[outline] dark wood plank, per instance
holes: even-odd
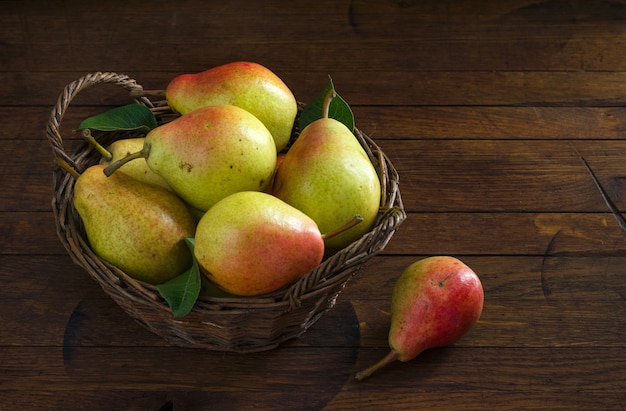
[[[76,390],[112,390],[121,385],[127,390],[143,390],[157,386],[163,390],[182,389],[194,391],[235,392],[244,390],[294,392],[293,398],[300,393],[317,392],[324,386],[330,387],[337,377],[346,384],[338,399],[345,395],[349,396],[352,407],[360,405],[386,408],[385,404],[408,406],[392,399],[411,393],[412,402],[424,397],[441,397],[442,391],[460,394],[470,391],[476,394],[517,396],[521,392],[543,393],[543,399],[555,399],[567,392],[575,398],[589,394],[606,393],[601,405],[612,406],[620,399],[624,388],[624,358],[619,354],[622,348],[568,348],[534,349],[506,348],[438,349],[425,352],[415,362],[394,364],[374,378],[361,384],[349,380],[354,371],[385,354],[383,350],[363,350],[357,360],[348,352],[336,348],[331,355],[320,356],[316,349],[281,349],[256,356],[227,355],[195,350],[134,348],[92,348],[75,352],[76,361],[63,364],[51,348],[18,347],[5,349],[0,355],[3,369],[23,369],[18,379],[1,378],[5,390],[33,392],[64,389],[71,386]],[[152,369],[150,373],[132,375],[123,371],[130,364],[138,368]],[[298,363],[299,369],[288,370],[281,366],[285,362]],[[207,364],[211,368],[197,367],[198,363]],[[156,355],[160,358],[158,366],[153,362]],[[576,404],[575,399],[569,399],[568,405]],[[328,381],[322,386],[318,385],[320,380]],[[453,381],[449,379],[450,374],[457,376]]]
[[[589,106],[616,107],[624,106],[624,95],[618,87],[626,81],[626,72],[600,72],[578,71],[573,72],[553,71],[477,71],[473,72],[459,71],[442,72],[438,71],[416,72],[392,71],[364,71],[355,76],[352,70],[321,70],[291,71],[274,69],[291,89],[299,100],[310,101],[324,89],[330,74],[339,92],[350,104],[358,105],[411,106],[485,106]],[[0,72],[0,93],[16,106],[53,105],[64,86],[90,72],[101,71],[101,66],[78,71],[25,73],[17,72]],[[123,65],[110,67],[110,71],[128,74],[146,89],[163,89],[179,71],[158,72],[154,71],[128,70]],[[128,99],[104,88],[96,88],[77,97],[76,101],[81,104],[97,104],[114,105],[127,103]],[[274,68],[270,61],[263,63],[270,68]],[[24,89],[38,91],[35,93],[25,93]],[[548,87],[553,84],[559,84],[558,88]]]
[[[572,354],[560,359],[543,357],[540,351],[526,354],[535,356],[535,362],[541,362],[546,366],[529,370],[524,363],[524,354],[519,351],[513,351],[508,354],[519,361],[508,359],[493,368],[498,369],[506,368],[520,379],[512,381],[505,375],[492,373],[492,367],[473,357],[475,367],[484,373],[471,374],[472,379],[459,378],[463,381],[438,380],[438,386],[428,384],[436,373],[423,363],[424,357],[414,363],[393,365],[403,370],[396,378],[392,378],[390,369],[376,380],[365,381],[366,386],[354,384],[346,385],[340,394],[333,399],[332,405],[326,409],[337,410],[347,410],[354,409],[354,404],[361,404],[368,409],[406,410],[421,407],[428,409],[467,410],[483,410],[492,403],[495,408],[505,409],[552,410],[586,410],[593,409],[620,410],[623,403],[623,396],[619,382],[607,381],[606,389],[594,387],[595,383],[588,384],[586,372],[573,377],[570,373],[577,373],[587,361],[583,360],[573,360]],[[465,368],[457,363],[446,365],[447,373],[466,372]],[[570,378],[577,379],[578,388],[573,387],[569,388],[563,386],[563,381]],[[558,374],[546,375],[545,370],[555,369],[554,361],[565,361],[555,367],[562,369]],[[478,354],[471,351],[462,351],[457,355],[471,357]],[[542,389],[557,385],[561,389],[547,392]],[[407,378],[413,385],[404,385]],[[416,374],[422,376],[412,378]],[[614,376],[618,378],[624,378],[619,375]],[[384,383],[384,387],[377,386]]]
[[[620,107],[525,107],[445,106],[413,107],[355,106],[353,110],[358,127],[375,140],[398,139],[470,139],[483,140],[487,139],[508,140],[526,139],[531,140],[556,139],[573,141],[583,139],[622,139],[626,128],[626,111]]]
[[[294,390],[288,391],[253,391],[253,397],[250,390],[207,391],[195,390],[186,390],[171,386],[171,389],[151,390],[120,389],[112,390],[90,390],[66,392],[52,391],[4,391],[2,402],[13,405],[17,409],[38,409],[53,410],[86,407],[91,411],[129,410],[136,411],[164,411],[169,410],[202,411],[216,409],[227,411],[269,410],[276,409],[313,411],[335,407],[329,404],[336,392],[322,389],[316,392]]]
[[[536,403],[552,410],[588,410],[600,407],[607,410],[620,410],[623,401],[619,392],[613,391],[608,394],[592,391],[577,393],[567,392],[495,391],[473,389],[478,383],[470,384],[468,389],[436,389],[426,392],[410,387],[374,390],[370,388],[374,383],[367,386],[352,384],[329,401],[329,394],[323,391],[314,393],[295,391],[286,392],[256,391],[251,399],[249,390],[218,391],[214,392],[170,389],[157,391],[141,390],[116,390],[82,391],[74,390],[71,394],[57,391],[3,391],[3,401],[20,409],[34,408],[39,409],[62,409],[73,406],[78,407],[88,405],[91,411],[130,410],[151,410],[182,409],[186,411],[203,411],[207,409],[217,409],[227,411],[249,411],[263,409],[296,409],[306,411],[352,411],[356,408],[368,410],[410,410],[419,407],[462,411],[473,410],[484,410],[485,404],[496,404],[502,408],[519,409],[543,409]]]
[[[62,362],[55,347],[7,347],[1,355],[3,370],[14,370],[24,364],[20,379],[11,380],[0,376],[4,389],[11,390],[61,389],[72,386],[76,389],[114,389],[121,385],[129,389],[144,389],[153,386],[215,391],[245,389],[305,391],[319,389],[319,380],[334,375],[343,374],[341,379],[348,378],[357,369],[379,359],[386,351],[379,349],[363,350],[357,360],[351,350],[337,348],[320,358],[318,348],[283,348],[255,355],[227,354],[174,347],[75,348],[69,361]],[[376,384],[378,389],[408,388],[419,382],[420,390],[451,388],[480,379],[486,391],[534,390],[542,392],[614,391],[624,387],[624,358],[619,354],[624,348],[526,348],[453,348],[434,349],[423,353],[419,361],[397,365],[388,369],[387,378],[378,380]],[[151,373],[142,374],[123,372],[131,363],[138,369],[152,369]],[[457,381],[450,381],[448,377],[453,368],[460,374]],[[299,363],[299,368],[285,369],[284,362]],[[198,367],[199,363],[210,365],[210,369]],[[157,367],[154,361],[157,355],[161,360]],[[262,372],[267,378],[257,378]],[[552,378],[553,384],[544,384]]]
[[[611,214],[502,213],[416,213],[409,216],[385,251],[391,254],[416,253],[432,254],[443,253],[451,254],[514,255],[550,255],[554,254],[607,255],[620,255],[624,248],[624,232]]]
[[[238,36],[222,37],[217,39],[233,48],[219,48],[195,58],[202,43],[214,41],[216,36],[183,42],[185,25],[174,34],[169,21],[155,21],[149,14],[136,16],[123,15],[115,21],[101,21],[106,36],[94,37],[90,43],[70,44],[65,35],[73,33],[89,33],[83,21],[99,21],[92,15],[76,16],[68,22],[64,17],[56,23],[40,19],[27,29],[31,32],[45,31],[54,33],[60,41],[55,43],[43,41],[33,44],[26,55],[22,44],[14,43],[5,49],[4,68],[16,72],[45,66],[47,70],[61,72],[72,66],[73,70],[89,71],[101,68],[111,70],[111,55],[123,55],[128,57],[114,67],[118,70],[160,71],[159,60],[171,59],[168,69],[178,72],[199,71],[234,60],[249,60],[261,62],[281,71],[298,70],[304,72],[314,63],[317,69],[329,72],[348,71],[356,64],[367,71],[454,71],[460,68],[471,71],[508,70],[524,71],[585,70],[591,71],[624,70],[626,63],[619,50],[626,45],[626,38],[620,28],[624,21],[617,21],[600,31],[595,24],[572,26],[551,23],[552,31],[535,36],[531,36],[545,27],[541,24],[524,24],[512,30],[505,21],[465,27],[443,23],[422,27],[414,14],[408,14],[402,19],[392,16],[377,16],[357,15],[349,22],[350,17],[322,16],[307,13],[298,15],[285,15],[279,24],[296,35],[288,37],[259,38],[256,33],[263,18],[256,15],[242,15],[242,30]],[[162,49],[149,55],[136,52],[138,48],[149,49],[155,38],[162,42]],[[315,31],[301,28],[319,21],[326,22]],[[394,29],[400,23],[416,29],[402,32]],[[126,27],[114,28],[120,20],[134,19]],[[151,31],[132,31],[133,26],[142,24]],[[483,31],[489,32],[487,39],[474,40]],[[338,42],[330,55],[326,43]],[[162,38],[170,32],[170,39]],[[375,61],[370,55],[378,55]]]
[[[448,107],[430,106],[420,107],[352,106],[357,127],[375,140],[461,139],[484,140],[488,139],[509,140],[579,140],[588,139],[617,140],[622,139],[626,126],[626,109],[621,107],[496,107],[484,106]],[[0,140],[45,141],[45,130],[54,102],[48,106],[18,107],[7,107],[0,111],[0,120],[4,126],[0,131]],[[77,140],[81,137],[74,131],[85,118],[102,112],[112,107],[72,105],[66,112],[61,124],[61,132],[64,140]],[[22,121],[25,116],[31,121]]]
[[[54,218],[51,206],[49,211],[39,212],[0,212],[0,224],[1,230],[4,235],[0,241],[0,254],[20,254],[24,256],[31,254],[63,255],[66,252],[57,235]]]
[[[1,21],[7,29],[6,70],[19,71],[41,67],[57,71],[72,67],[88,71],[93,67],[108,67],[112,56],[124,55],[124,66],[144,70],[152,70],[158,60],[169,61],[173,70],[196,70],[240,57],[271,62],[277,67],[306,70],[313,64],[326,70],[351,70],[354,63],[377,71],[456,70],[460,67],[466,70],[603,70],[624,68],[624,57],[619,51],[625,40],[621,25],[626,16],[626,10],[618,4],[612,5],[610,14],[605,11],[607,6],[599,1],[572,6],[563,2],[494,5],[485,4],[472,8],[454,2],[438,7],[429,5],[343,1],[315,9],[303,2],[288,8],[239,6],[236,1],[219,7],[197,1],[187,8],[169,5],[157,10],[141,3],[112,5],[112,12],[103,16],[98,2],[90,6],[64,1],[62,5],[37,2],[38,14],[28,15],[26,6],[11,1]],[[217,40],[226,46],[206,54],[197,52],[199,45]],[[214,14],[224,16],[212,22],[211,30],[198,31],[196,27],[203,24],[205,16]],[[267,23],[271,18],[282,30],[274,32],[268,29]],[[230,31],[231,19],[238,19],[239,31]],[[333,43],[334,54],[342,56],[340,60],[328,53],[327,43]],[[155,39],[163,46],[147,55]]]

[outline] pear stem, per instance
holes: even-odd
[[[337,94],[331,82],[331,87],[326,94],[324,100],[322,108],[322,118],[329,118],[329,115],[330,105],[332,101],[337,95]]]
[[[331,238],[344,232],[363,221],[363,219],[358,213],[353,219],[344,225],[321,235],[322,239],[325,240]]]
[[[58,157],[55,157],[54,161],[56,165],[63,169],[65,171],[69,173],[74,179],[78,179],[80,177],[80,173],[79,173],[64,160]]]
[[[104,173],[108,178],[114,172],[128,162],[140,158],[147,158],[150,152],[150,145],[145,145],[139,152],[131,153],[115,161],[103,169]]]
[[[91,130],[87,128],[82,131],[82,135],[84,139],[94,147],[102,156],[107,162],[111,160],[113,156],[109,151],[98,142],[94,138],[91,133]]]
[[[375,372],[381,368],[397,360],[398,356],[396,352],[392,350],[384,357],[379,361],[373,365],[355,374],[355,380],[360,382],[371,376]]]

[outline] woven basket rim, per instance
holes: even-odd
[[[389,159],[376,143],[356,127],[354,134],[364,148],[378,172],[381,185],[381,209],[373,228],[361,238],[327,258],[316,268],[288,287],[267,295],[251,297],[216,297],[200,296],[191,313],[201,318],[204,313],[226,315],[263,311],[285,313],[295,310],[304,303],[318,305],[325,299],[333,299],[365,262],[384,248],[398,227],[406,217],[398,186],[398,174]],[[172,317],[169,307],[153,285],[136,280],[94,254],[90,247],[82,229],[80,219],[72,204],[74,180],[72,176],[59,168],[53,171],[53,196],[52,205],[58,236],[74,262],[84,268],[117,303],[143,325],[150,329],[151,325],[136,312],[148,307],[164,317]],[[79,172],[95,162],[97,154],[85,141],[70,154],[64,149],[60,126],[64,115],[74,97],[85,88],[104,83],[115,84],[127,90],[132,101],[149,107],[161,122],[166,122],[177,116],[168,107],[161,90],[147,92],[133,79],[126,75],[109,72],[98,72],[88,74],[66,86],[51,112],[46,131],[46,136],[51,146],[54,157],[63,160]],[[319,314],[314,310],[301,326],[304,331]],[[297,138],[297,129],[293,134]],[[255,350],[254,346],[246,350]],[[269,343],[269,348],[276,345]],[[185,327],[183,319],[181,327]]]

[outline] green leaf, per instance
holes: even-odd
[[[334,89],[332,79],[329,75],[329,82],[324,91],[320,94],[310,103],[305,106],[299,118],[299,129],[302,131],[309,124],[323,117],[323,107],[325,98],[328,92],[332,89]],[[347,102],[338,94],[336,95],[330,103],[328,117],[339,121],[345,125],[349,130],[354,131],[354,126],[355,126],[353,113]]]
[[[102,131],[140,131],[146,133],[152,129],[157,127],[157,122],[155,116],[149,108],[140,104],[131,104],[117,107],[97,115],[87,118],[80,124],[79,129],[90,129]]]
[[[201,287],[201,276],[198,264],[193,254],[194,250],[194,238],[185,238],[185,242],[190,250],[192,254],[193,263],[191,268],[182,274],[156,287],[162,297],[166,300],[172,311],[174,317],[182,317],[188,314],[193,307],[199,295]]]

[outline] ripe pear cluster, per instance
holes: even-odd
[[[165,91],[167,102],[178,117],[151,130],[143,137],[118,140],[106,148],[110,154],[77,177],[73,201],[94,252],[132,277],[151,284],[160,284],[187,271],[194,257],[207,280],[228,293],[243,296],[267,294],[289,285],[319,265],[325,256],[351,243],[371,229],[379,209],[381,192],[378,174],[352,131],[336,120],[324,117],[309,124],[288,149],[298,110],[296,98],[283,81],[266,67],[250,62],[234,62],[193,74],[184,74],[173,78]],[[183,242],[189,236],[195,239],[193,255]]]

